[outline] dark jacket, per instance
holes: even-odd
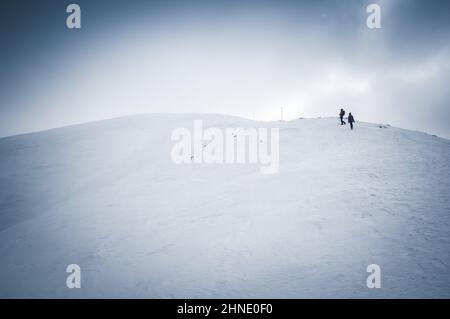
[[[348,117],[348,122],[351,123],[355,122],[354,117],[350,114]]]

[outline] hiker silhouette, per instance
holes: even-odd
[[[339,114],[340,119],[341,123],[341,125],[345,125],[347,123],[343,120],[344,114],[345,116],[345,112],[341,107],[341,110]]]
[[[355,121],[353,115],[352,116],[351,111],[348,116],[348,121],[350,125],[351,130],[353,130],[353,124]]]

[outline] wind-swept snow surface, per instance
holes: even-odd
[[[354,131],[338,124],[338,119],[302,119],[294,121],[265,123],[218,115],[142,115],[104,121],[0,139],[0,297],[173,297],[177,298],[214,297],[252,298],[357,297],[367,298],[390,297],[450,297],[450,141],[422,133],[358,122]],[[195,119],[203,119],[205,126],[222,128],[233,127],[280,127],[280,165],[278,174],[263,175],[256,164],[176,164],[171,161],[171,131],[178,127],[191,128]],[[66,266],[77,263],[81,268],[81,289],[68,289],[66,285]],[[370,289],[366,287],[367,267],[370,263],[381,266],[381,288]]]

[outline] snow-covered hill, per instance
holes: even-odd
[[[336,118],[310,119],[266,123],[219,115],[172,115],[133,116],[0,139],[0,297],[252,297],[298,298],[309,297],[450,297],[450,141],[422,133],[365,123],[356,123],[355,131],[339,126]],[[194,119],[203,119],[206,126],[215,127],[280,127],[280,165],[278,174],[268,175],[260,174],[257,165],[175,164],[171,161],[171,131],[177,127],[191,127]],[[66,267],[70,264],[80,264],[82,275],[82,289],[67,289],[66,284]],[[366,288],[366,266],[377,263],[381,268],[381,289]]]

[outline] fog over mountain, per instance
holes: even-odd
[[[450,29],[450,3],[446,1],[393,0],[389,1],[182,1],[78,1],[82,11],[82,28],[74,31],[66,27],[66,4],[56,0],[33,2],[20,0],[2,2],[0,25],[0,60],[2,64],[0,75],[0,136],[4,136],[138,113],[214,113],[235,115],[258,120],[278,120],[282,106],[286,120],[301,117],[334,116],[342,106],[367,122],[381,122],[409,129],[424,131],[450,138],[450,101],[448,86],[450,75],[449,33]],[[368,29],[366,6],[376,2],[381,8],[381,29]]]

